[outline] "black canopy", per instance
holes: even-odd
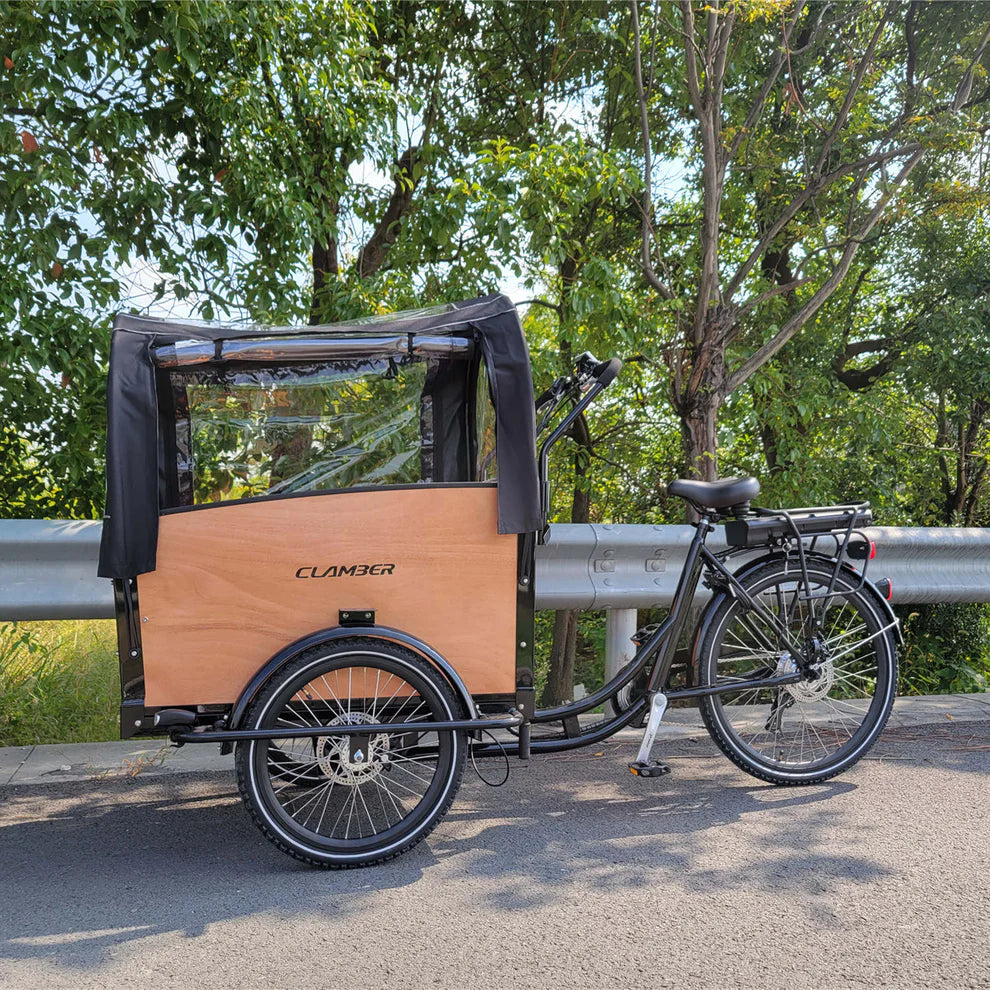
[[[171,428],[159,411],[159,377],[170,364],[242,362],[290,351],[300,357],[312,351],[320,338],[340,337],[363,342],[368,348],[396,346],[396,340],[405,337],[412,349],[414,336],[427,348],[442,347],[446,338],[473,337],[480,341],[495,405],[497,438],[499,533],[535,532],[541,524],[536,460],[534,399],[528,349],[513,302],[501,294],[470,301],[321,327],[241,328],[122,315],[115,318],[108,384],[107,497],[99,566],[100,577],[127,578],[155,570],[161,479],[165,470],[163,433]]]

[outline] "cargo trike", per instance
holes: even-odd
[[[349,867],[381,862],[412,848],[438,824],[454,800],[468,758],[549,753],[601,742],[627,725],[643,726],[642,745],[629,770],[643,778],[668,771],[651,753],[668,702],[693,698],[716,745],[742,770],[774,784],[816,784],[852,766],[875,743],[895,694],[897,623],[888,603],[889,585],[869,581],[868,503],[784,510],[753,507],[760,486],[754,478],[673,481],[668,491],[691,505],[695,531],[666,621],[640,630],[635,658],[598,690],[575,702],[539,711],[533,702],[535,558],[548,533],[550,450],[621,370],[621,362],[584,356],[535,400],[526,342],[514,306],[502,295],[327,326],[295,328],[224,327],[122,315],[114,325],[108,387],[107,507],[99,572],[114,582],[122,689],[121,736],[167,734],[177,745],[215,743],[233,754],[241,796],[258,828],[283,851],[314,866]],[[712,593],[700,613],[693,605],[700,583]],[[671,680],[681,639],[691,644]],[[724,544],[706,541],[724,523]]]

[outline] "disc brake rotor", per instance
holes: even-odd
[[[328,779],[344,784],[357,785],[380,775],[388,761],[390,738],[387,734],[381,733],[371,736],[360,760],[353,759],[358,753],[350,753],[354,736],[322,736],[317,738],[315,745],[315,756],[317,764]],[[375,724],[375,719],[367,713],[358,711],[341,714],[328,723],[328,727],[343,725]]]
[[[819,676],[812,680],[805,680],[785,686],[784,690],[792,696],[796,702],[805,703],[811,703],[819,701],[828,695],[835,682],[835,673],[833,661],[829,658],[811,667]]]

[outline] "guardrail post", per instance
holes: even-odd
[[[629,663],[635,654],[636,647],[631,638],[637,630],[637,609],[608,609],[606,613],[606,639],[605,678],[606,682],[616,675],[622,667]],[[611,713],[611,704],[606,706]]]

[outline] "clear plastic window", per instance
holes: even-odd
[[[173,375],[180,504],[198,504],[241,498],[372,485],[412,484],[430,481],[432,426],[423,415],[427,362],[387,358],[299,368],[182,372]]]
[[[496,414],[491,398],[489,377],[483,362],[479,368],[476,406],[477,412],[478,468],[476,480],[480,482],[496,481],[497,476],[496,453]]]

